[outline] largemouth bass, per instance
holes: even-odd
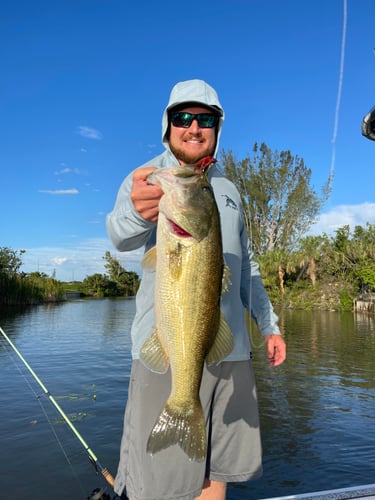
[[[204,362],[215,365],[233,350],[233,336],[220,310],[221,295],[229,283],[229,270],[224,265],[219,214],[214,195],[205,170],[207,165],[199,165],[156,169],[148,178],[148,182],[160,186],[164,193],[160,200],[156,246],[145,254],[142,266],[149,270],[155,269],[155,296],[154,300],[156,325],[153,331],[142,347],[141,358],[144,364],[153,371],[164,373],[171,367],[171,392],[163,410],[150,434],[146,449],[151,455],[177,442],[191,460],[204,461],[207,451],[207,444],[205,418],[199,395]]]

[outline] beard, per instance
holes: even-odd
[[[187,165],[196,163],[200,160],[206,156],[211,155],[213,155],[214,151],[208,150],[195,154],[187,153],[183,150],[180,148],[172,146],[174,145],[169,144],[170,150],[179,161]]]

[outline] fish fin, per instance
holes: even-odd
[[[207,365],[217,364],[218,363],[232,352],[234,345],[233,336],[229,326],[226,321],[222,313],[220,311],[220,319],[219,328],[213,344],[211,348],[206,357],[206,361]]]
[[[141,348],[140,357],[144,365],[152,371],[158,373],[166,373],[168,369],[169,365],[169,360],[167,355],[160,340],[156,326],[152,333],[146,340]]]
[[[222,285],[222,293],[224,293],[228,291],[229,287],[231,284],[231,269],[225,264],[223,268]]]
[[[157,258],[157,251],[156,246],[154,246],[144,254],[143,258],[141,262],[141,267],[146,271],[152,272],[155,271]]]
[[[207,445],[205,418],[199,398],[192,406],[180,408],[176,408],[170,400],[167,401],[163,410],[153,428],[148,439],[147,446],[147,452],[153,454],[177,443],[188,456],[190,460],[201,462],[206,459]]]

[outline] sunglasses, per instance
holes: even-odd
[[[189,128],[191,125],[194,119],[196,119],[199,127],[202,128],[212,128],[216,126],[218,122],[219,118],[218,116],[213,114],[205,113],[194,114],[186,112],[176,112],[171,115],[171,122],[175,127],[182,128]]]

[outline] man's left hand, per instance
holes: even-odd
[[[266,335],[264,337],[267,348],[267,354],[270,366],[276,366],[280,365],[285,361],[286,357],[286,344],[282,336],[278,334],[272,334]]]

